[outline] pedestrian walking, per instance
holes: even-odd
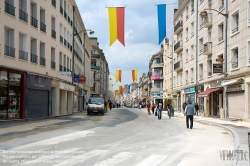
[[[197,102],[196,101],[194,108],[195,106],[196,114],[198,117],[199,106]]]
[[[109,103],[110,111],[112,108],[112,102],[110,100]]]
[[[172,113],[173,108],[171,104],[169,104],[168,107],[168,113],[169,119],[171,119]]]
[[[159,101],[157,108],[158,108],[158,120],[160,120],[162,115],[163,103],[160,99],[160,103]]]
[[[185,110],[185,109],[187,105],[186,100],[182,105],[183,111],[184,114]]]
[[[189,101],[189,103],[186,107],[184,113],[184,114],[186,117],[186,125],[188,129],[189,127],[189,119],[190,121],[191,125],[190,123],[190,129],[194,128],[193,127],[193,116],[195,113],[195,107],[193,106],[191,101]]]
[[[148,100],[147,105],[148,116],[149,115],[151,115],[150,110],[150,102]]]
[[[152,114],[154,114],[155,106],[154,102],[152,102]]]

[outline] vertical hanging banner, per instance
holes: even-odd
[[[109,20],[110,42],[110,46],[118,39],[121,43],[122,44],[125,46],[124,35],[124,30],[125,12],[125,7],[110,7],[108,8]]]
[[[137,81],[138,70],[132,70],[132,78],[133,82],[136,81]]]
[[[127,93],[130,93],[130,89],[131,85],[128,85],[128,89]]]
[[[174,12],[175,4],[171,4],[167,5],[167,14],[168,12],[167,17],[167,25],[166,23],[167,27],[167,31],[166,29],[167,33],[167,36],[170,41],[174,42]]]
[[[117,81],[121,82],[121,77],[122,71],[120,70],[116,70],[116,82],[119,82]]]
[[[158,27],[159,39],[159,43],[157,44],[160,44],[166,36],[166,4],[159,4],[158,6],[157,4],[158,20]]]

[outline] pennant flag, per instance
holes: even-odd
[[[122,44],[125,46],[124,37],[124,26],[125,8],[123,7],[109,7],[108,10],[109,15],[109,19],[110,37],[110,46],[118,39],[121,43]]]
[[[132,70],[132,78],[133,82],[136,81],[137,81],[138,70]]]
[[[159,39],[159,43],[157,44],[160,44],[166,36],[166,4],[159,4],[158,6],[157,4],[158,18],[158,27]]]
[[[121,77],[122,71],[120,70],[116,70],[116,82],[119,82],[117,81],[121,82]]]
[[[120,86],[118,86],[118,97],[119,97],[121,93],[120,88]]]
[[[172,42],[174,42],[174,12],[175,4],[171,4],[167,5],[167,14],[168,12],[167,17],[167,25],[166,23],[167,27],[167,35],[168,39]]]
[[[128,91],[126,92],[130,93],[130,89],[131,85],[128,85]]]

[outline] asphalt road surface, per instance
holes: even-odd
[[[141,109],[127,108],[126,107],[113,109],[103,116],[99,115],[95,115],[87,116],[85,112],[70,116],[57,118],[57,123],[44,126],[37,128],[32,132],[28,132],[16,135],[7,135],[6,138],[1,140],[0,145],[0,166],[6,166],[13,165],[18,166],[22,165],[27,166],[101,166],[173,166],[194,166],[229,165],[233,162],[221,160],[220,151],[232,149],[234,140],[231,134],[225,129],[218,127],[194,122],[194,129],[187,129],[185,123],[184,119],[175,117],[170,119],[165,114],[160,121],[155,115],[148,115],[146,109]]]

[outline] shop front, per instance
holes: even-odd
[[[195,104],[196,92],[196,87],[188,87],[190,88],[185,88],[184,91],[185,96],[185,100],[188,104],[191,100],[192,104]]]
[[[205,84],[206,88],[207,89],[197,94],[198,99],[199,98],[203,98],[204,106],[204,114],[207,116],[221,116],[221,111],[223,108],[223,89],[221,85],[221,81],[217,80],[218,81],[214,81],[207,84]]]
[[[75,86],[70,85],[62,82],[59,83],[60,95],[60,99],[59,110],[59,114],[62,115],[72,114],[74,109],[74,100]]]
[[[27,74],[27,89],[26,94],[27,98],[26,107],[26,118],[30,118],[45,117],[51,116],[52,114],[50,110],[50,99],[51,91],[52,79],[50,78],[45,77],[37,75]]]
[[[18,119],[22,119],[25,118],[25,100],[26,80],[26,73],[24,72],[8,69],[0,68],[0,120]]]

